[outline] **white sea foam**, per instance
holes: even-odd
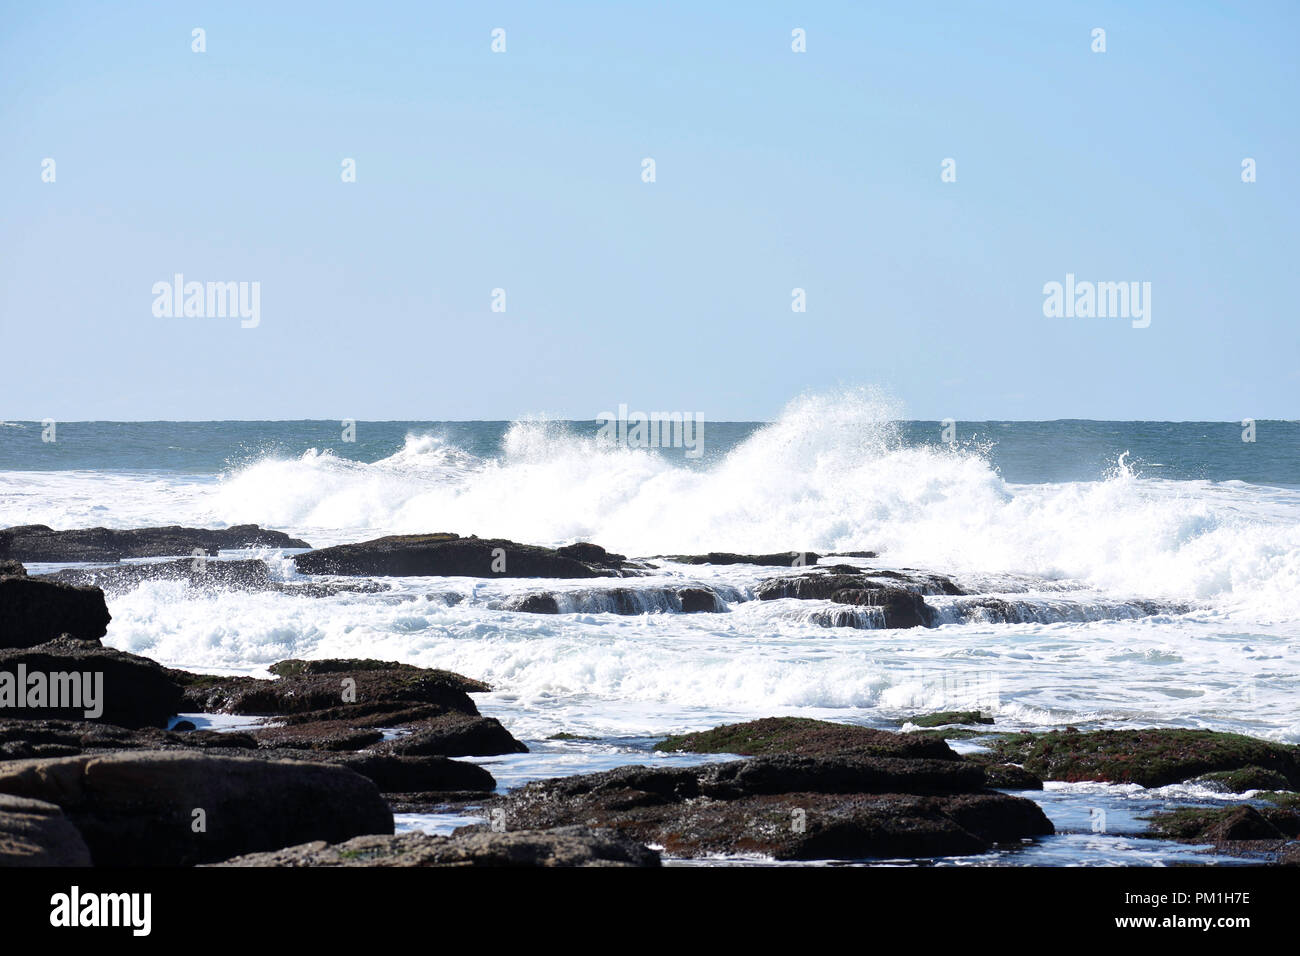
[[[448,530],[547,544],[589,539],[631,555],[695,551],[878,550],[889,562],[955,572],[1024,574],[1077,580],[1095,588],[1144,598],[1244,604],[1269,621],[1300,618],[1300,492],[1232,482],[1174,481],[1141,477],[1122,463],[1103,481],[1026,485],[1005,483],[977,448],[903,447],[891,423],[898,410],[868,390],[799,398],[778,418],[705,470],[648,450],[610,448],[551,422],[519,422],[509,429],[497,458],[477,459],[431,435],[411,435],[397,454],[368,465],[314,450],[296,459],[263,459],[219,480],[69,472],[0,474],[0,502],[6,523],[39,521],[56,526],[190,522],[221,524],[252,522],[302,535],[318,545],[378,534]]]

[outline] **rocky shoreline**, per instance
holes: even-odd
[[[654,561],[760,568],[745,600],[827,602],[828,614],[868,614],[881,629],[930,628],[942,622],[927,597],[967,598],[967,589],[945,574],[816,562],[876,557],[867,551],[839,555],[715,553],[633,561],[587,542],[556,549],[450,534],[397,536],[315,550],[296,538],[258,528],[57,531],[28,525],[0,531],[0,865],[77,866],[659,866],[662,860],[728,856],[810,861],[916,858],[978,854],[1052,835],[1056,828],[1030,795],[1047,781],[1132,783],[1151,788],[1190,781],[1254,800],[1201,811],[1185,808],[1155,815],[1150,835],[1252,856],[1257,862],[1298,863],[1300,748],[1232,734],[1170,729],[1006,733],[980,712],[917,714],[895,731],[794,717],[774,717],[664,738],[654,748],[661,754],[717,754],[718,762],[628,767],[530,782],[502,793],[489,769],[467,759],[526,753],[529,748],[473,701],[490,686],[457,673],[378,659],[283,660],[270,667],[271,679],[191,673],[101,645],[111,619],[107,597],[147,580],[176,579],[198,586],[327,595],[353,589],[382,589],[384,576],[563,578],[641,578],[656,572]],[[594,592],[613,613],[725,613],[738,596],[717,583],[676,587],[603,587]],[[447,836],[394,832],[394,814],[449,810],[488,819]],[[290,557],[308,581],[278,580],[261,559],[207,560],[219,550],[304,549]],[[538,590],[500,609],[556,615],[574,604],[573,592]],[[55,694],[57,676],[94,675],[96,689],[73,701]],[[244,729],[216,731],[179,715],[249,718]],[[100,564],[29,574],[23,562]],[[980,748],[959,754],[948,740],[978,740]]]

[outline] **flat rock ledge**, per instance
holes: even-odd
[[[254,525],[241,525],[223,529],[200,529],[172,526],[125,530],[95,528],[57,531],[43,525],[27,525],[0,529],[0,558],[28,562],[114,562],[127,558],[170,557],[191,556],[197,548],[211,556],[220,551],[252,548],[305,549],[311,545],[281,532],[266,530]]]
[[[488,578],[577,578],[620,577],[645,573],[646,567],[594,544],[583,542],[555,549],[493,538],[463,537],[454,533],[389,536],[364,542],[324,548],[293,556],[296,566],[302,573],[365,576],[458,576]]]
[[[783,755],[687,768],[626,767],[601,773],[531,783],[487,804],[502,811],[507,830],[579,825],[605,827],[636,841],[662,847],[670,855],[689,858],[718,854],[762,855],[782,860],[897,858],[972,854],[1054,832],[1052,824],[1033,801],[983,789],[984,773],[980,767],[958,760],[834,755],[817,757]]]
[[[659,867],[659,854],[641,844],[606,830],[575,826],[544,830],[500,833],[462,829],[449,837],[410,832],[392,836],[367,836],[332,845],[319,841],[271,852],[240,856],[214,865],[225,867],[588,867]]]

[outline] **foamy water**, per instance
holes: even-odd
[[[1020,726],[1127,722],[1217,727],[1300,741],[1294,708],[1300,665],[1300,490],[1238,481],[1160,478],[1120,455],[1095,480],[1015,483],[1003,479],[984,440],[950,446],[902,441],[895,407],[868,390],[799,398],[775,421],[699,464],[658,451],[610,447],[559,422],[515,422],[489,454],[471,452],[435,430],[412,432],[396,450],[367,463],[321,448],[290,455],[264,453],[214,473],[114,469],[0,471],[0,525],[40,522],[56,527],[259,523],[323,545],[403,532],[455,531],[553,545],[588,539],[630,556],[711,551],[876,550],[880,566],[934,570],[1020,603],[1023,623],[993,623],[959,599],[934,598],[943,626],[903,632],[826,626],[824,602],[737,600],[724,615],[601,614],[599,598],[575,593],[559,617],[513,613],[493,607],[513,594],[554,582],[397,579],[390,593],[311,599],[278,594],[195,594],[179,584],[153,583],[113,599],[108,643],[181,666],[253,672],[289,656],[371,656],[446,667],[491,681],[498,690],[485,707],[525,737],[564,730],[605,735],[657,733],[742,717],[796,712],[885,724],[918,710],[992,701],[1002,722]],[[647,588],[699,583],[742,589],[773,573],[770,569],[666,566],[658,576],[631,583]],[[1071,432],[1062,424],[1058,449],[1047,430],[1042,456],[1066,454]]]

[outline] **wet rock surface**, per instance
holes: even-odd
[[[173,681],[166,670],[152,660],[85,641],[62,637],[33,647],[0,650],[0,717],[24,719],[55,718],[84,719],[88,716],[125,727],[161,727],[177,710],[182,697],[180,687]],[[40,697],[35,696],[38,687],[45,688]]]
[[[825,600],[840,604],[879,609],[882,627],[889,628],[932,627],[936,622],[936,611],[924,599],[923,594],[953,594],[962,592],[950,579],[935,575],[909,574],[902,572],[866,572],[847,566],[831,566],[803,574],[777,577],[760,582],[754,589],[754,596],[760,600],[791,598],[802,600]],[[847,614],[843,619],[828,622],[833,626],[854,624]]]
[[[309,544],[281,532],[266,530],[254,525],[242,525],[224,529],[200,529],[172,526],[126,530],[95,528],[57,531],[43,525],[28,525],[0,529],[0,558],[29,562],[111,562],[127,558],[176,557],[192,555],[197,548],[212,556],[220,550],[233,550],[259,547],[283,549],[310,548]]]
[[[717,853],[763,854],[779,859],[856,859],[899,856],[930,856],[984,852],[995,844],[1054,832],[1052,825],[1034,802],[982,789],[983,770],[959,761],[834,755],[822,757],[783,755],[689,768],[626,767],[607,772],[529,784],[491,802],[503,810],[507,829],[581,825],[606,827],[633,839],[662,846],[670,854],[687,858]]]
[[[428,866],[447,867],[585,867],[589,866],[650,867],[659,866],[659,854],[637,842],[607,831],[582,827],[565,827],[546,830],[499,833],[463,829],[449,837],[417,833],[360,837],[335,845],[317,842],[272,852],[239,857],[215,865],[223,866],[320,867]]]
[[[1258,768],[1277,774],[1295,788],[1300,787],[1300,748],[1239,735],[1199,730],[1167,729],[1081,731],[1070,729],[1039,734],[1012,734],[994,741],[994,750],[1003,761],[1020,764],[1043,780],[1079,781],[1088,780],[1118,783],[1136,783],[1148,788],[1183,782],[1208,773]]]
[[[459,576],[493,578],[593,578],[644,573],[643,565],[628,562],[624,555],[611,554],[595,544],[581,543],[556,549],[522,544],[504,539],[486,539],[449,533],[389,536],[369,541],[320,549],[295,556],[294,561],[300,571],[311,574],[383,576]]]
[[[119,594],[151,581],[181,581],[196,589],[215,590],[271,591],[300,596],[325,597],[344,592],[376,593],[388,589],[380,582],[332,581],[281,581],[274,577],[265,561],[259,559],[217,560],[186,558],[176,560],[81,568],[62,569],[32,579],[69,585],[88,585],[98,587],[111,594]]]
[[[57,804],[84,839],[96,866],[182,865],[223,860],[235,855],[317,840],[339,842],[364,833],[392,833],[393,818],[373,782],[341,767],[309,763],[240,758],[214,753],[140,751],[99,756],[90,755],[0,763],[0,793]]]
[[[905,734],[808,718],[778,717],[720,726],[709,730],[668,737],[654,746],[656,751],[753,755],[798,754],[807,756],[835,754],[949,760],[959,760],[958,755],[941,739],[921,735]]]
[[[111,619],[103,591],[93,587],[81,587],[26,576],[25,572],[21,574],[0,575],[0,648],[24,648],[44,643],[65,634],[81,640],[97,642],[106,632]]]

